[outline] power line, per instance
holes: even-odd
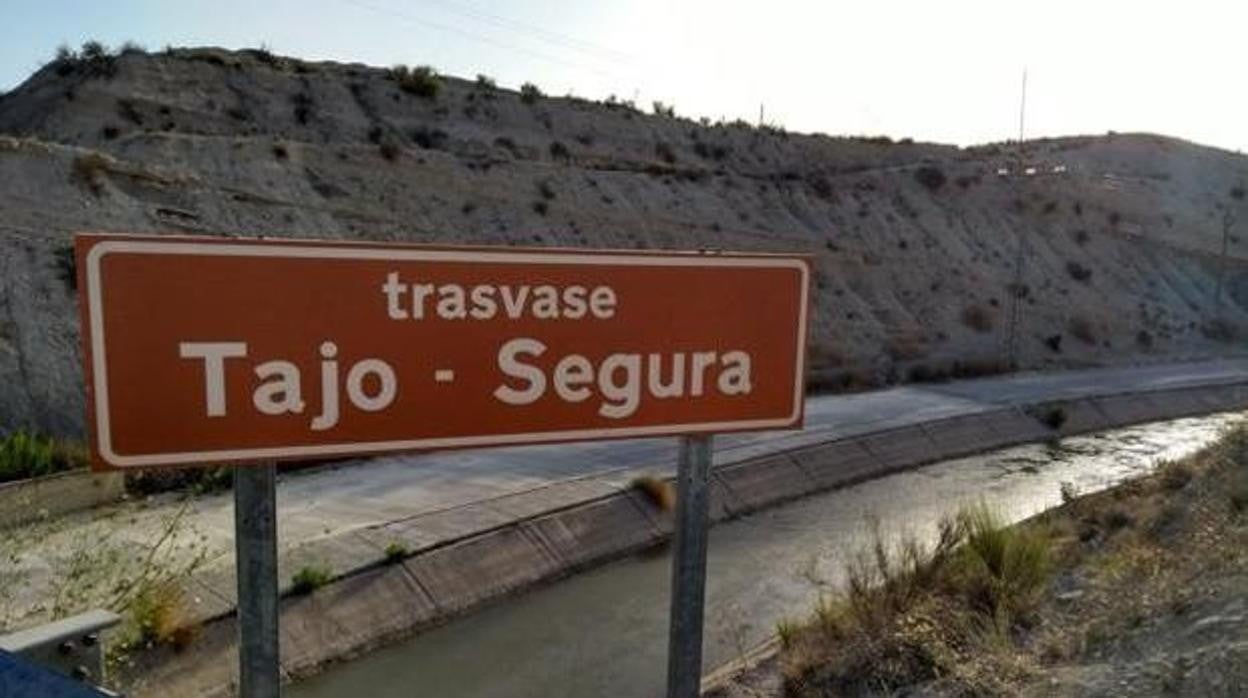
[[[485,22],[507,30],[530,35],[547,42],[560,45],[589,54],[599,54],[608,60],[636,63],[639,58],[625,52],[586,41],[564,34],[551,31],[502,16],[444,0],[425,0],[428,3],[437,5],[448,11]]]
[[[521,53],[535,58],[575,69],[594,73],[602,77],[621,82],[629,81],[619,74],[580,62],[570,61],[460,28],[436,22],[391,8],[378,6],[358,0],[339,0],[340,2],[375,13],[387,15],[408,22],[455,35],[510,51]]]

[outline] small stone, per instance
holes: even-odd
[[[1214,615],[1202,618],[1193,623],[1192,628],[1193,631],[1198,631],[1208,626],[1224,624],[1236,624],[1244,622],[1244,616],[1226,616]]]

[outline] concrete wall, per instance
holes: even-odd
[[[555,511],[517,519],[474,536],[421,550],[402,562],[387,564],[380,560],[345,575],[309,596],[285,598],[282,608],[282,663],[285,676],[311,675],[327,664],[399,639],[515,593],[662,543],[671,533],[671,517],[631,488]],[[1126,395],[1115,395],[988,410],[820,444],[716,468],[712,473],[712,518],[718,522],[798,497],[934,462],[1014,445],[1150,421],[1248,408],[1248,377],[1244,383]],[[206,622],[203,636],[194,651],[182,654],[159,648],[141,656],[131,674],[134,696],[212,696],[232,694],[235,669],[234,618],[228,611]],[[1058,429],[1050,428],[1040,418],[1058,409],[1065,417]]]
[[[83,471],[75,471],[31,480],[0,484],[0,528],[17,525],[95,506],[120,499],[125,491],[124,476],[117,473],[96,474]]]

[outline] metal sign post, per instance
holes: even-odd
[[[260,466],[242,466],[234,470],[235,523],[239,648],[239,694],[241,698],[277,698],[280,692],[279,611],[278,602],[275,487],[275,464],[268,463]]]
[[[700,691],[708,529],[709,488],[708,481],[712,450],[712,438],[708,435],[685,437],[681,442],[677,478],[677,497],[672,576],[668,660],[667,698],[696,698]]]

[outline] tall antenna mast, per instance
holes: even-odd
[[[1023,283],[1026,245],[1025,226],[1018,225],[1018,243],[1015,260],[1014,279],[1009,291],[1011,299],[1006,351],[1008,365],[1011,370],[1018,369],[1018,340],[1017,336],[1022,303],[1025,287]],[[1023,152],[1026,100],[1027,70],[1023,68],[1019,116],[1019,135],[1015,155],[1015,162],[1011,177],[1018,183],[1024,175],[1024,162]]]
[[[1026,103],[1027,77],[1027,71],[1024,67],[1022,75],[1022,83],[1020,99],[1019,124],[1019,143],[1020,151],[1024,138],[1025,113]]]

